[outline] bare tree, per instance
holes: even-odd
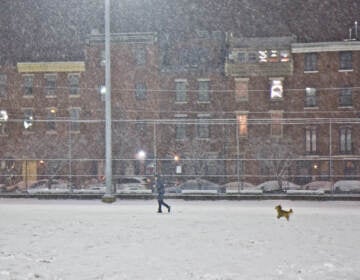
[[[289,178],[293,165],[295,162],[296,154],[292,147],[291,140],[287,139],[277,138],[270,138],[266,140],[261,139],[257,139],[251,143],[251,149],[253,154],[260,164],[262,169],[262,173],[266,173],[277,181],[281,190],[283,190],[283,181]]]

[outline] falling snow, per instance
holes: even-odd
[[[358,280],[360,257],[357,249],[360,244],[360,202],[247,201],[235,202],[224,201],[208,202],[168,200],[174,210],[170,213],[156,214],[156,201],[119,201],[109,206],[97,201],[64,201],[12,200],[2,199],[0,206],[0,279],[87,279],[152,279],[196,280],[275,279],[293,280],[311,279],[333,280],[337,279]],[[284,219],[277,219],[274,206],[280,203],[285,209],[291,207],[294,211],[289,222]]]

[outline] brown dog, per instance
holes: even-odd
[[[278,214],[277,217],[278,219],[282,217],[285,217],[288,221],[290,217],[291,212],[292,214],[293,212],[293,210],[291,209],[287,211],[282,209],[282,206],[281,205],[277,205],[275,208]]]

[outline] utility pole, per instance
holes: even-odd
[[[102,199],[103,202],[111,203],[117,200],[113,194],[112,181],[112,145],[111,116],[111,66],[110,43],[110,0],[105,0],[105,63],[105,85],[106,89],[105,98],[105,158],[105,172],[106,186],[106,190],[105,194]]]

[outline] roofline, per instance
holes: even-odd
[[[304,43],[292,43],[291,46],[291,52],[294,53],[303,53],[324,52],[328,52],[349,51],[360,51],[360,41],[352,40],[346,40],[348,41],[328,42]]]

